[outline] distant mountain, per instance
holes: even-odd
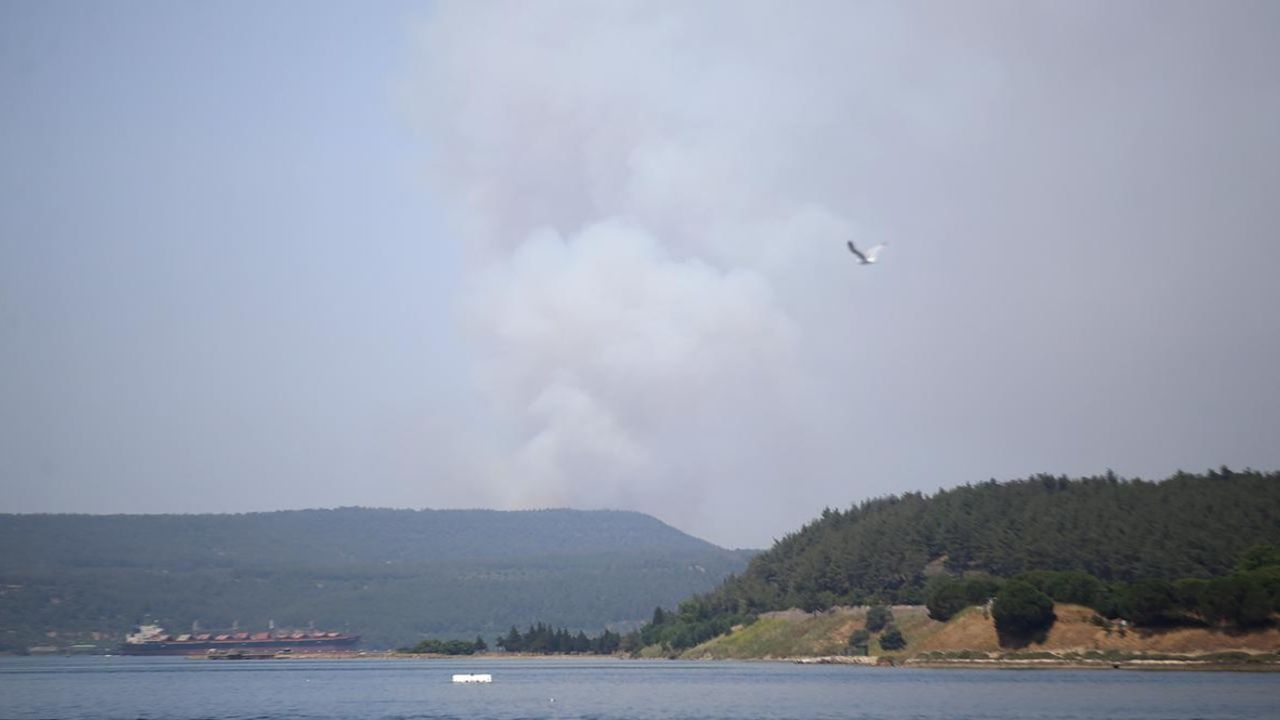
[[[410,644],[421,637],[487,637],[537,621],[595,632],[607,626],[626,628],[649,616],[653,608],[714,587],[729,574],[743,569],[750,552],[725,550],[681,532],[649,516],[633,512],[552,510],[518,512],[346,508],[223,515],[0,515],[0,649],[50,642],[45,633],[82,641],[93,633],[117,635],[145,618],[179,631],[198,621],[202,626],[264,628],[270,619],[280,626],[315,626],[361,633],[370,647]]]

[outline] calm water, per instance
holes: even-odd
[[[302,660],[214,662],[176,658],[85,658],[0,658],[0,717],[8,719],[47,718],[303,719],[468,718],[695,719],[699,720],[865,718],[928,720],[966,718],[1048,719],[1107,718],[1157,719],[1280,718],[1280,674],[1107,671],[912,670],[757,663],[695,663],[660,661],[570,660],[523,661]],[[489,685],[452,685],[453,672],[492,672],[495,681]]]

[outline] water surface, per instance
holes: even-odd
[[[1280,717],[1280,674],[1085,670],[942,670],[815,666],[768,663],[594,660],[286,660],[217,662],[176,658],[0,658],[0,718],[236,720],[266,719],[329,720],[488,718],[498,720],[557,718],[589,720],[893,719],[946,720],[969,718],[1068,720],[1104,718],[1143,720],[1259,719]],[[495,682],[487,685],[453,685],[452,673],[492,672]]]

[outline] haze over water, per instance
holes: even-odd
[[[54,717],[67,719],[170,718],[177,720],[246,720],[257,718],[300,720],[349,720],[477,718],[500,720],[547,718],[607,720],[665,720],[685,717],[712,720],[850,719],[911,718],[918,720],[981,718],[1017,720],[1211,720],[1244,720],[1274,716],[1280,692],[1280,675],[1272,673],[1146,672],[1126,671],[1004,671],[885,669],[764,663],[591,660],[431,660],[244,661],[219,663],[200,660],[81,657],[77,658],[0,658],[0,717],[22,720]],[[495,681],[489,685],[452,685],[450,675],[456,672],[491,672]]]

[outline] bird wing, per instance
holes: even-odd
[[[869,250],[865,253],[868,263],[874,263],[881,252],[888,243],[887,242],[883,242]]]
[[[863,263],[868,263],[868,258],[855,247],[852,241],[848,241],[847,245],[851,252],[857,256]]]

